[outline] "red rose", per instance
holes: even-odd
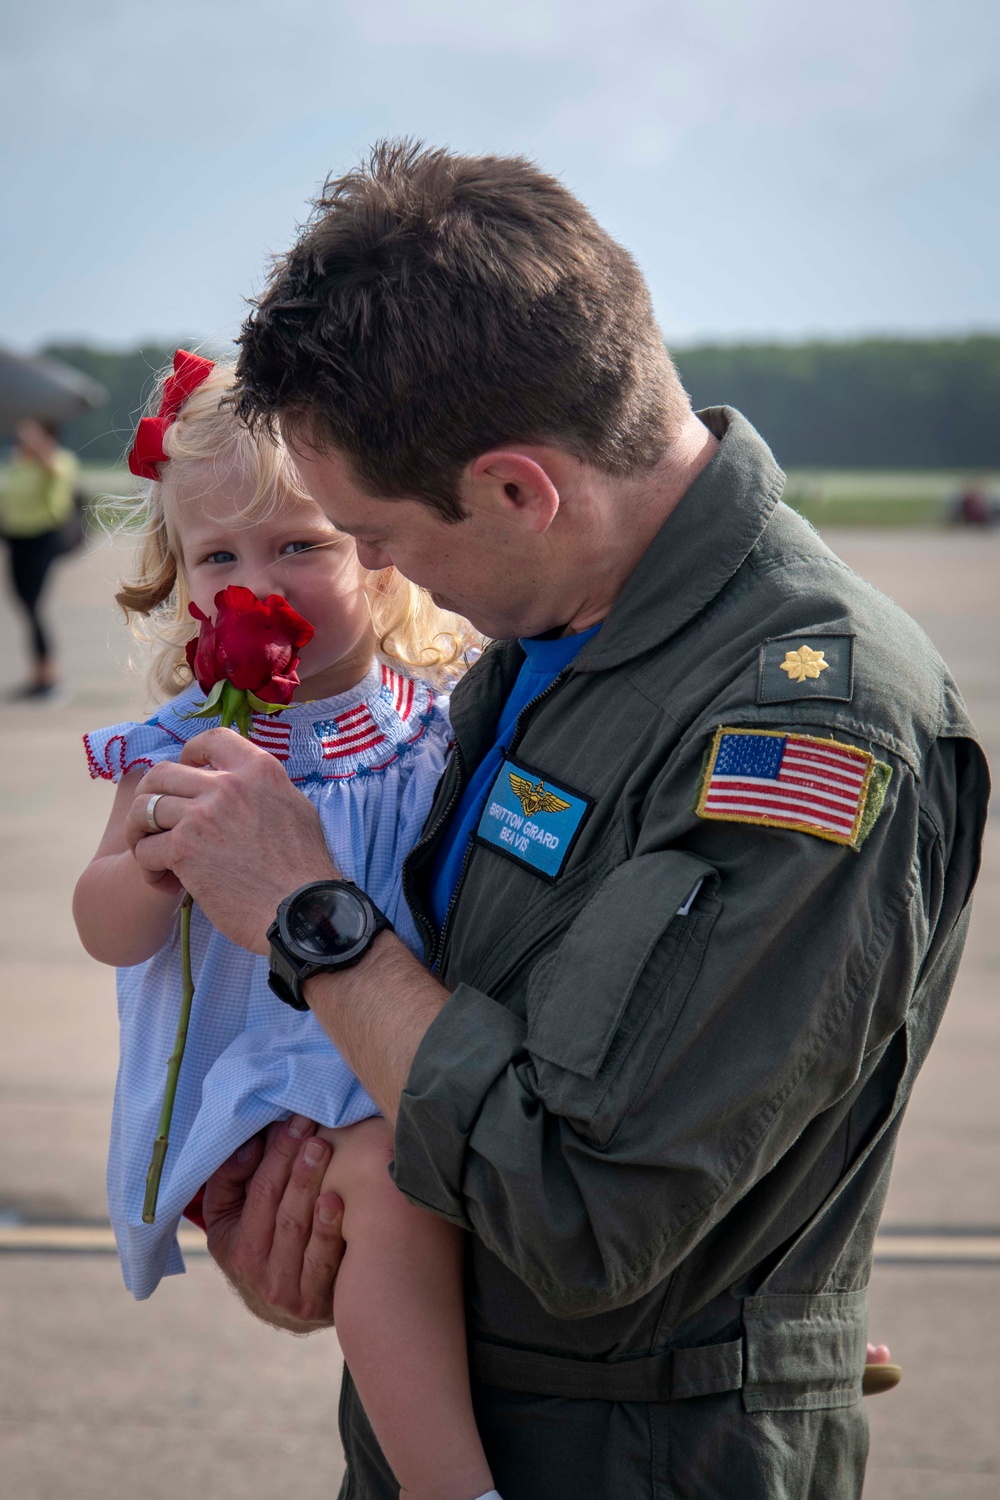
[[[262,601],[248,588],[232,585],[215,595],[216,618],[214,624],[191,602],[188,610],[201,624],[198,637],[187,643],[186,658],[195,678],[207,694],[218,681],[229,680],[237,689],[248,691],[267,703],[289,704],[299,681],[296,671],[299,651],[312,637],[315,629],[277,593]]]

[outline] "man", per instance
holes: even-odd
[[[495,640],[453,694],[455,753],[403,880],[427,943],[424,970],[354,893],[340,889],[313,815],[266,753],[215,730],[144,779],[133,816],[139,860],[152,878],[173,869],[220,929],[250,949],[270,948],[278,992],[308,1004],[396,1128],[395,1182],[408,1197],[469,1230],[468,1305],[478,1420],[499,1490],[521,1500],[727,1495],[753,1500],[860,1495],[868,1439],[859,1395],[865,1347],[865,1287],[902,1109],[940,1018],[962,949],[987,795],[987,772],[957,692],[928,641],[894,606],[853,575],[779,499],[783,478],[763,440],[729,408],[694,414],[668,358],[638,269],[566,190],[527,163],[383,146],[366,167],[330,185],[298,244],[278,266],[242,338],[240,412],[251,422],[280,421],[309,490],[373,568],[395,565]],[[326,1324],[339,1247],[337,1202],[316,1197],[325,1156],[303,1120],[218,1173],[207,1198],[213,1253],[258,1313],[298,1330]],[[393,1483],[346,1377],[341,1413],[351,1496],[393,1496]],[[139,838],[151,792],[167,833]]]

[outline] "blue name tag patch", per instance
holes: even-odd
[[[476,841],[501,853],[550,882],[559,876],[593,801],[547,779],[544,774],[505,758],[490,791],[476,833]]]

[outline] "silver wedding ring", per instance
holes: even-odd
[[[153,794],[147,800],[145,812],[145,818],[147,826],[150,832],[155,834],[166,831],[157,821],[155,812],[156,806],[163,794]]]

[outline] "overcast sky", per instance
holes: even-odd
[[[40,0],[15,10],[7,0],[0,76],[3,120],[0,342],[27,349],[51,339],[85,339],[116,348],[146,337],[226,338],[238,329],[243,297],[261,284],[269,253],[286,246],[325,174],[349,166],[378,135],[407,134],[465,151],[525,152],[562,177],[637,256],[647,274],[667,341],[1000,328],[1000,56],[997,0],[702,0],[284,0],[173,0],[165,7],[124,0]]]

